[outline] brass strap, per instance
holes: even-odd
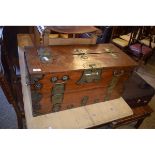
[[[81,101],[81,106],[85,106],[86,105],[89,98],[88,96],[84,96]]]
[[[105,97],[104,101],[108,101],[110,98],[114,88],[117,84],[117,82],[118,82],[120,77],[118,76],[113,76],[109,86],[108,87],[107,93]]]
[[[124,75],[125,71],[123,70],[114,70],[112,79],[109,86],[108,87],[107,93],[105,97],[104,101],[110,100],[111,96],[112,93],[120,78],[120,77]]]
[[[51,97],[52,105],[53,105],[52,110],[53,112],[57,112],[60,111],[62,102],[63,102],[64,93],[65,89],[65,84],[63,83],[56,83],[52,90],[52,97],[51,95],[52,99]]]
[[[35,91],[31,91],[32,105],[33,112],[33,116],[36,116],[42,114],[40,113],[41,107],[41,106],[40,102],[42,98],[42,94],[39,92]]]

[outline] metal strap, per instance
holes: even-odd
[[[62,102],[63,102],[64,93],[65,89],[65,84],[63,83],[56,83],[54,87],[53,88],[51,93],[52,93],[51,99],[53,107],[52,108],[52,112],[56,112],[60,111]]]
[[[120,77],[118,76],[113,76],[113,77],[108,88],[107,93],[105,97],[104,101],[108,101],[110,98],[114,88],[117,84],[119,80]]]
[[[86,105],[89,98],[88,96],[84,96],[81,101],[81,106],[85,106]]]

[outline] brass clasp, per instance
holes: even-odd
[[[91,64],[89,65],[90,69],[88,69],[84,70],[83,74],[81,78],[77,83],[80,84],[88,83],[92,82],[96,82],[100,80],[101,78],[102,69],[98,69],[94,68],[97,66],[95,64]]]

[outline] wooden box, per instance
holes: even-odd
[[[43,28],[39,26],[38,27],[34,27],[34,29],[30,31],[33,33],[34,33],[33,41],[36,46],[45,45],[43,46],[54,45],[73,45],[92,44],[96,44],[97,38],[97,36],[95,32],[98,31],[99,33],[99,29],[95,28],[91,26],[79,26],[78,28],[73,26],[69,26],[65,27],[65,26],[60,27],[56,26],[50,27],[51,26],[43,27]],[[87,33],[87,36],[83,37],[81,35],[85,33]],[[92,33],[93,32],[95,33]]]
[[[101,44],[99,45],[88,45],[66,46],[53,46],[38,48],[30,47],[25,49],[25,58],[27,66],[28,72],[28,79],[27,84],[31,85],[31,91],[32,103],[33,115],[35,116],[48,113],[60,111],[87,105],[118,98],[122,95],[124,83],[129,77],[134,69],[138,64],[134,61],[118,48],[112,44]]]

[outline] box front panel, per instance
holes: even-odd
[[[113,70],[111,69],[107,70],[103,70],[99,79],[92,78],[88,77],[88,79],[84,78],[83,77],[84,71],[71,72],[67,73],[67,72],[53,74],[39,75],[31,76],[31,82],[34,82],[31,86],[32,108],[33,106],[34,116],[35,116],[48,113],[55,112],[72,108],[74,108],[86,105],[113,99],[119,98],[122,94],[123,90],[124,81],[126,81],[131,73],[131,70],[126,68],[120,68],[118,69]],[[96,76],[96,71],[95,74]]]

